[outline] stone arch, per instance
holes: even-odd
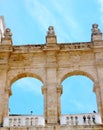
[[[11,85],[17,80],[21,78],[28,77],[30,77],[35,78],[39,80],[43,83],[43,79],[41,78],[42,77],[34,73],[28,72],[22,72],[16,75],[10,79],[8,84],[8,88],[10,88]]]
[[[89,78],[95,83],[96,82],[96,78],[94,77],[92,77],[94,76],[89,73],[84,71],[76,70],[74,71],[72,71],[63,75],[61,79],[61,84],[63,81],[64,80],[68,77],[72,76],[77,75],[85,76]]]
[[[72,74],[68,76],[63,80],[62,84],[63,92],[63,94],[61,96],[61,110],[62,114],[67,114],[68,112],[71,113],[79,113],[77,112],[81,113],[85,113],[90,112],[92,113],[94,109],[97,113],[98,112],[98,108],[96,98],[96,93],[93,92],[94,84],[93,80],[91,80],[88,76],[79,74]],[[80,104],[83,107],[79,108],[79,106]],[[85,105],[82,100],[84,99]],[[93,100],[88,100],[89,98]],[[79,105],[77,105],[77,101],[78,103]],[[86,103],[86,108],[85,106]],[[79,96],[76,96],[77,95]],[[90,96],[87,96],[88,95]],[[79,97],[81,98],[78,98]]]
[[[43,83],[43,79],[42,78],[39,74],[33,73],[30,71],[31,72],[20,70],[19,69],[15,71],[17,72],[15,74],[14,70],[10,70],[12,71],[8,72],[8,77],[7,75],[8,79],[6,83],[5,92],[6,96],[5,101],[5,106],[4,104],[5,108],[5,113],[4,111],[5,115],[8,115],[9,108],[8,107],[9,98],[12,94],[11,87],[13,83],[17,80],[21,78],[28,77],[30,77],[35,78],[39,80]],[[12,76],[9,77],[10,74]]]
[[[101,95],[100,90],[98,82],[98,79],[96,75],[95,76],[96,72],[95,71],[91,73],[91,70],[90,72],[88,71],[84,71],[76,70],[74,71],[68,72],[63,74],[60,80],[60,84],[68,77],[72,76],[76,75],[75,76],[79,75],[88,77],[89,79],[93,81],[94,85],[93,87],[93,91],[96,95],[96,101],[97,99],[96,103],[97,101],[97,105],[98,113],[102,114],[101,113],[102,110],[100,109],[102,108],[101,104],[101,100],[100,93]]]
[[[43,81],[42,78],[38,75],[34,73],[31,73],[31,72],[23,72],[23,73],[16,74],[14,77],[10,78],[10,80],[9,80],[9,86],[8,86],[10,90],[12,95],[12,88],[11,88],[14,82],[16,82],[18,80],[23,78],[29,77],[29,78],[34,78],[38,80],[42,83],[43,86]],[[8,98],[8,103],[9,103],[9,99],[10,99],[10,94]],[[8,107],[9,107],[9,104],[8,104]],[[42,88],[39,88],[42,89]],[[42,96],[42,93],[41,93]],[[41,87],[43,87],[41,86]],[[14,95],[14,94],[13,94]],[[9,109],[9,108],[8,109]]]

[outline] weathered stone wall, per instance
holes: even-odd
[[[76,129],[81,130],[85,128],[84,127],[85,126],[75,127],[70,127],[64,126],[60,127],[58,124],[59,122],[59,118],[61,114],[61,110],[60,97],[62,93],[62,89],[61,82],[67,77],[73,75],[83,75],[89,77],[94,83],[94,93],[95,91],[97,97],[98,111],[102,118],[103,120],[103,64],[103,44],[102,35],[97,25],[93,25],[91,38],[91,42],[77,43],[60,43],[62,44],[57,43],[57,39],[54,31],[52,25],[49,29],[46,38],[46,44],[40,45],[24,45],[18,46],[12,45],[12,34],[10,30],[8,28],[3,31],[2,30],[3,34],[0,40],[0,105],[3,107],[0,107],[0,120],[1,124],[3,121],[3,117],[4,117],[8,115],[8,101],[11,94],[11,87],[12,83],[19,79],[23,77],[28,77],[26,76],[34,77],[42,81],[43,85],[42,92],[44,96],[44,101],[45,103],[44,109],[45,122],[46,120],[48,126],[44,128],[32,128],[35,129],[44,129],[42,130],[49,129],[53,130],[56,129],[68,130],[70,129],[74,130]],[[31,128],[14,128],[16,129],[33,129]],[[99,130],[99,128],[92,128],[96,130],[98,129]],[[92,125],[90,128],[86,128],[84,129],[91,129]],[[100,129],[103,129],[102,126],[100,126]],[[7,128],[0,128],[3,129],[9,129]],[[51,126],[48,125],[53,125],[53,127]]]

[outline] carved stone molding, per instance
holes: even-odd
[[[12,94],[12,92],[10,88],[5,88],[5,92],[9,94],[10,97]]]
[[[43,85],[42,90],[42,94],[45,94],[47,91],[47,87],[44,87]]]
[[[62,86],[58,86],[60,87],[57,87],[57,93],[58,93],[62,94],[63,90]]]

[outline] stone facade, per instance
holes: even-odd
[[[51,25],[48,29],[48,30],[46,38],[46,44],[30,45],[23,45],[19,46],[13,45],[12,40],[12,34],[10,30],[11,29],[5,28],[4,23],[3,17],[0,17],[0,28],[1,26],[0,33],[0,105],[3,107],[0,107],[0,122],[2,125],[4,117],[8,116],[8,104],[9,98],[12,93],[11,91],[11,87],[12,83],[19,79],[23,77],[27,77],[27,76],[36,78],[42,81],[43,85],[42,89],[42,93],[44,96],[44,117],[46,125],[45,127],[22,127],[10,128],[11,129],[19,129],[23,130],[30,129],[55,130],[60,130],[58,129],[65,130],[103,130],[103,128],[102,124],[97,124],[93,126],[86,126],[86,127],[81,125],[77,126],[66,126],[68,125],[61,126],[60,124],[61,108],[61,103],[60,98],[62,93],[63,93],[61,84],[63,80],[69,76],[76,75],[83,75],[89,77],[94,83],[94,91],[96,95],[97,98],[98,112],[101,116],[102,122],[103,120],[103,65],[103,45],[102,34],[100,30],[99,31],[98,26],[99,25],[95,24],[92,26],[91,42],[65,43],[57,43],[57,38],[55,34],[54,29]],[[0,129],[4,130],[9,128],[1,127]]]

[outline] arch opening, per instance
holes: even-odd
[[[26,115],[30,114],[39,115],[43,115],[44,105],[43,96],[41,90],[42,85],[43,87],[43,83],[39,80],[35,78],[31,77],[23,77],[25,78],[21,78],[17,80],[15,80],[15,81],[11,86],[12,91],[12,95],[9,99],[9,110],[10,108],[9,114],[15,114]]]
[[[75,114],[88,113],[92,113],[94,111],[98,112],[97,111],[97,107],[96,96],[94,92],[93,91],[94,84],[92,80],[89,78],[85,76],[79,75],[73,75],[69,77],[68,77],[62,82],[63,90],[63,94],[61,96],[61,113],[64,114]]]

